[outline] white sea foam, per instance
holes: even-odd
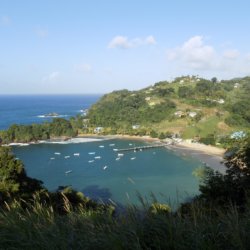
[[[66,115],[38,115],[35,117],[42,118],[61,118],[68,117],[68,115],[64,114]]]
[[[9,144],[7,145],[9,146],[29,146],[29,143],[11,143]]]

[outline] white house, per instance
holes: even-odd
[[[175,116],[180,117],[178,118],[183,117],[185,116],[185,113],[182,111],[177,111],[173,114],[175,114]]]
[[[239,83],[235,83],[234,86],[234,88],[237,88],[241,85]]]
[[[94,133],[99,133],[103,131],[103,127],[97,127],[94,129]]]
[[[137,125],[132,125],[132,129],[139,129],[140,127],[140,125],[136,124]]]
[[[217,102],[220,104],[224,104],[225,103],[224,99],[219,99]]]
[[[193,118],[198,114],[195,112],[189,112],[188,115]]]

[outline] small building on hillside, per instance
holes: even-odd
[[[185,113],[182,111],[177,111],[173,114],[176,116],[180,118],[185,116]]]
[[[192,118],[194,118],[197,114],[197,112],[188,112],[188,115]]]
[[[103,131],[103,127],[97,127],[94,129],[94,133],[101,133]]]
[[[235,83],[234,86],[234,88],[239,88],[240,84],[239,83]]]
[[[140,125],[136,124],[134,125],[132,125],[132,129],[139,129],[140,127]]]
[[[241,139],[245,137],[246,137],[247,134],[243,131],[237,131],[233,133],[232,133],[230,137],[232,139]]]
[[[225,103],[224,99],[219,99],[217,102],[220,104],[224,104]]]

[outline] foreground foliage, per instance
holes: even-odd
[[[213,249],[217,250],[232,249],[249,249],[250,227],[250,173],[250,137],[234,141],[225,161],[227,169],[225,175],[206,169],[204,178],[200,188],[201,194],[188,203],[184,203],[176,211],[172,211],[168,205],[164,204],[146,202],[140,196],[141,206],[137,207],[133,205],[128,206],[118,213],[113,207],[91,201],[82,194],[69,188],[61,187],[57,192],[51,193],[44,189],[41,182],[27,177],[21,162],[15,159],[9,148],[0,147],[0,193],[1,197],[0,222],[0,249],[172,249],[178,249],[182,250],[189,249]],[[28,186],[35,181],[36,185],[33,194]]]
[[[42,205],[37,201],[28,210],[23,208],[17,203],[12,204],[8,211],[0,211],[0,249],[132,249],[130,250],[139,249],[213,249],[217,250],[222,249],[247,249],[250,235],[250,211],[248,207],[244,214],[239,214],[238,210],[233,206],[229,207],[226,211],[218,209],[207,210],[200,204],[193,205],[188,215],[180,212],[174,213],[170,213],[165,210],[152,213],[148,207],[138,209],[132,206],[126,208],[126,212],[115,217],[108,213],[99,213],[95,211],[87,211],[83,208],[76,211],[70,211],[64,216],[56,214],[52,207]]]

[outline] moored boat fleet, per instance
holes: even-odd
[[[89,154],[88,155],[92,157],[92,159],[87,160],[88,164],[92,164],[92,166],[94,166],[93,163],[97,162],[95,161],[100,161],[101,163],[102,157],[103,156],[97,154],[95,151],[91,151],[87,153]],[[125,154],[123,153],[118,153],[119,149],[115,148],[114,149],[115,144],[110,142],[109,147],[112,147],[113,149],[114,152],[118,152],[117,153],[114,159],[116,160],[114,161],[119,161],[123,158]],[[55,157],[50,157],[50,161],[55,160],[63,154],[60,152],[54,152]],[[80,152],[76,152],[72,154],[72,156],[80,158],[81,154]],[[73,172],[73,170],[71,169],[67,169],[69,170],[65,171],[65,175],[67,175]],[[71,158],[71,155],[63,155],[64,159],[68,159]],[[105,170],[109,169],[108,168],[108,165],[103,165],[102,169]],[[137,158],[135,156],[128,158],[132,161],[133,161]],[[100,145],[97,147],[101,148],[105,148],[105,146],[104,145]],[[130,143],[129,142],[129,146],[134,146],[134,144]],[[133,150],[134,151],[131,151],[135,153],[139,151]],[[100,150],[99,154],[101,152]],[[138,150],[141,151],[143,150]]]

